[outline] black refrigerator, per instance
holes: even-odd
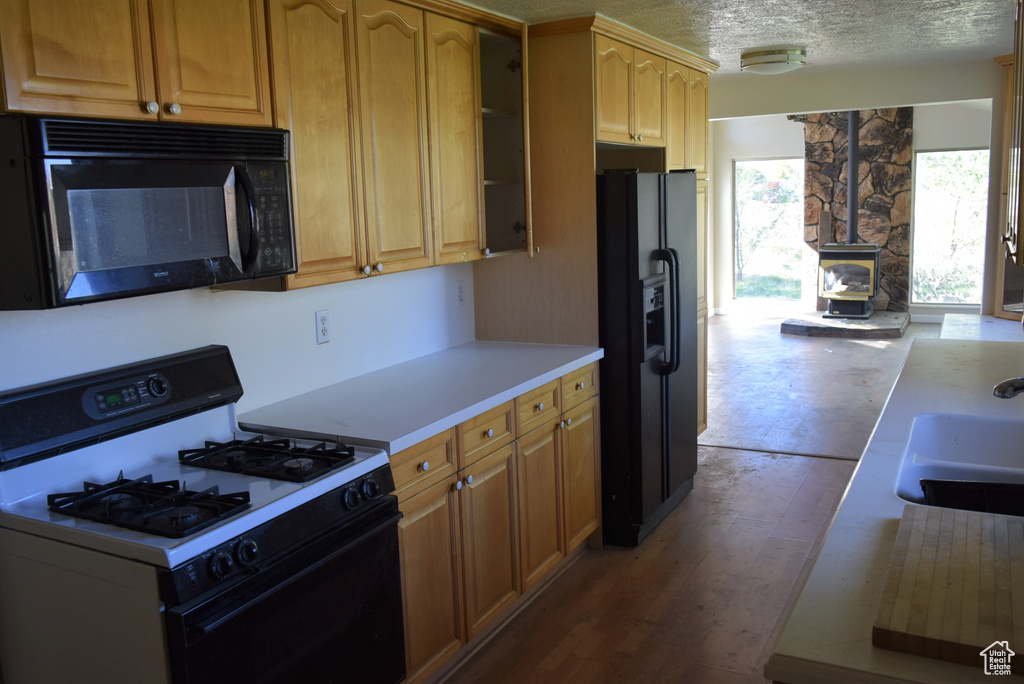
[[[603,502],[603,534],[605,543],[636,547],[692,489],[697,465],[697,238],[696,177],[694,172],[642,173],[629,169],[606,171],[597,177],[600,340],[605,355],[601,362],[601,450]]]

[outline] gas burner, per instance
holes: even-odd
[[[310,447],[300,446],[288,439],[270,439],[261,435],[247,440],[236,440],[224,443],[207,441],[204,448],[179,451],[179,461],[185,465],[295,482],[306,482],[320,477],[329,472],[354,462],[354,447],[331,442],[322,442]]]
[[[126,480],[122,472],[114,482],[103,484],[84,482],[82,492],[49,494],[46,499],[50,510],[71,516],[173,538],[180,538],[198,531],[249,507],[249,493],[245,492],[221,495],[216,486],[197,493],[184,489],[175,481],[153,483],[152,474],[133,480]]]

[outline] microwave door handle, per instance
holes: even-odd
[[[255,202],[255,190],[251,179],[243,165],[235,166],[236,176],[246,196],[246,202],[249,210],[250,224],[248,249],[243,254],[243,271],[247,273],[251,272],[257,256],[259,229],[259,216]],[[241,244],[242,236],[239,226],[239,239]]]

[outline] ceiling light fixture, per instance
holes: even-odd
[[[806,64],[806,50],[802,48],[782,48],[748,52],[741,54],[741,71],[765,75],[771,75],[783,73],[796,69]]]

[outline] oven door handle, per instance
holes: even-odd
[[[256,206],[255,188],[249,175],[244,165],[240,164],[234,167],[238,181],[246,197],[250,222],[248,249],[242,254],[243,262],[242,267],[245,274],[251,274],[258,254],[258,240],[260,229],[259,213]],[[239,241],[241,245],[243,236],[241,232],[241,226],[239,226]]]
[[[265,600],[284,588],[331,560],[337,555],[346,551],[355,544],[392,526],[402,517],[401,513],[389,516],[373,525],[362,530],[344,543],[305,568],[283,579],[270,589],[255,596],[229,611],[206,620],[187,625],[188,641],[193,642],[210,634],[220,626],[235,618],[261,601]],[[177,613],[176,609],[170,609],[169,613]],[[263,573],[257,573],[249,578],[258,576]],[[272,567],[266,572],[273,572]]]

